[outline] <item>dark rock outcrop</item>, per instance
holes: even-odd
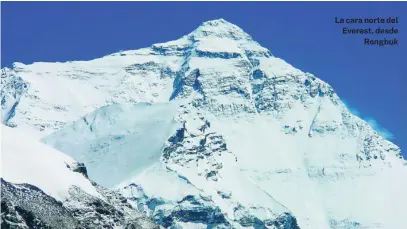
[[[139,212],[130,205],[124,197],[117,192],[108,190],[93,183],[100,196],[96,197],[88,194],[79,188],[74,186],[69,190],[70,197],[61,202],[48,195],[38,188],[29,184],[14,184],[1,179],[1,228],[11,229],[24,228],[35,229],[39,228],[52,229],[75,229],[98,228],[154,229],[161,228],[146,216]]]

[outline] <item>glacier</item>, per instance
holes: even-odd
[[[28,65],[16,63],[10,68],[2,68],[2,119],[4,124],[27,134],[29,138],[46,144],[86,165],[89,178],[126,198],[129,204],[166,228],[205,228],[366,229],[403,229],[407,223],[407,215],[404,210],[407,203],[407,164],[402,156],[400,148],[381,136],[363,120],[351,113],[330,85],[312,74],[300,70],[274,55],[241,29],[223,19],[205,22],[192,32],[176,40],[157,44],[137,50],[122,51],[89,61],[74,61],[63,63],[35,63]],[[27,180],[29,184],[37,185],[36,181]],[[42,176],[40,172],[34,172],[35,176]],[[47,185],[39,184],[45,191]]]
[[[179,125],[173,118],[177,110],[175,104],[160,104],[139,103],[135,104],[114,104],[105,106],[85,116],[78,122],[68,127],[71,131],[61,132],[57,132],[47,136],[44,142],[73,157],[78,161],[85,163],[90,177],[95,181],[104,186],[110,188],[116,184],[129,176],[133,175],[157,161],[161,157],[160,150],[163,147],[158,142],[165,142],[169,135],[177,129]]]

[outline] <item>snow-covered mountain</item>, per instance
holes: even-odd
[[[309,73],[302,72],[274,55],[239,28],[222,19],[204,23],[191,33],[177,40],[153,45],[147,48],[116,53],[95,60],[60,63],[34,63],[30,65],[16,63],[12,69],[2,68],[2,119],[4,124],[24,132],[32,138],[47,144],[87,165],[89,178],[126,197],[131,205],[151,217],[156,223],[168,228],[223,228],[350,229],[360,228],[403,229],[407,223],[407,215],[404,209],[407,204],[407,167],[399,148],[379,135],[363,120],[350,113],[331,86]]]

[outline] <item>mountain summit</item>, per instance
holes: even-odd
[[[252,38],[240,28],[233,24],[228,22],[225,20],[221,18],[222,19],[213,20],[205,22],[201,25],[194,31],[189,35],[191,35],[197,38],[202,37],[208,37],[229,38],[237,40],[252,40]]]
[[[407,168],[399,147],[379,135],[367,123],[350,112],[330,85],[310,73],[302,72],[271,53],[238,27],[222,19],[204,23],[192,32],[176,40],[152,45],[144,49],[123,51],[93,60],[62,63],[34,63],[30,65],[16,63],[12,69],[2,69],[2,120],[5,125],[18,129],[85,164],[88,170],[89,178],[124,196],[132,206],[150,217],[158,224],[166,228],[216,228],[353,229],[360,228],[403,229],[407,223],[404,209],[407,203]]]

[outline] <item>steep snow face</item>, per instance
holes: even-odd
[[[274,131],[280,128],[281,123],[277,122],[269,117],[264,116],[256,118],[254,122],[245,120],[221,121],[211,121],[213,129],[224,134],[229,150],[235,153],[241,171],[250,178],[264,190],[291,210],[296,217],[301,228],[402,228],[406,221],[405,214],[402,210],[407,200],[403,193],[407,190],[406,176],[407,169],[402,160],[392,154],[386,154],[386,159],[382,160],[379,155],[365,161],[358,160],[356,153],[363,139],[353,138],[342,138],[338,135],[308,136],[306,130],[295,133]],[[381,210],[386,208],[386,213]]]
[[[62,201],[69,197],[69,190],[74,186],[79,187],[88,194],[99,197],[99,195],[89,180],[79,173],[74,172],[68,167],[73,167],[75,161],[67,155],[58,151],[51,147],[31,139],[21,131],[10,128],[3,125],[1,139],[2,139],[1,170],[1,177],[8,182],[17,183],[25,183],[33,185],[39,188],[49,195],[58,200]]]
[[[64,63],[36,63],[29,65],[15,63],[13,69],[2,69],[2,111],[3,123],[9,126],[17,126],[39,138],[54,131],[92,111],[104,105],[121,102],[153,102],[166,101],[171,93],[172,82],[177,66],[177,58],[154,55],[138,55],[129,57],[125,56],[110,56],[90,61],[80,61]]]
[[[176,103],[166,104],[157,104],[139,103],[137,104],[115,104],[102,107],[87,115],[65,128],[44,138],[43,142],[52,145],[57,149],[68,154],[78,161],[85,163],[88,169],[88,173],[91,178],[98,183],[107,187],[112,187],[159,160],[162,152],[162,148],[168,137],[181,125],[173,120],[177,109]]]
[[[240,70],[233,72],[234,65],[246,64],[240,61],[234,63],[224,62],[225,66],[231,66],[220,72],[220,66],[215,68],[210,66],[217,62],[210,59],[221,57],[229,58],[229,54],[239,60],[245,59],[245,51],[251,55],[270,56],[269,52],[255,42],[239,28],[223,20],[205,23],[192,33],[174,41],[153,45],[149,48],[116,53],[97,59],[89,61],[77,61],[62,63],[46,63],[40,62],[27,65],[20,63],[15,63],[12,69],[4,68],[1,75],[2,91],[2,121],[9,126],[17,126],[39,138],[45,136],[90,112],[102,106],[114,103],[165,102],[170,98],[175,97],[180,90],[187,90],[186,87],[200,86],[186,80],[184,76],[189,75],[198,65],[218,74],[230,74],[223,91],[227,91],[228,85],[233,83],[228,81],[237,79],[241,82],[246,82],[244,76],[240,77]],[[187,85],[179,86],[179,82]],[[210,82],[216,83],[216,78]],[[215,49],[221,47],[220,52]],[[240,91],[238,86],[235,91]]]
[[[175,101],[169,104],[160,104],[112,105],[103,107],[61,130],[41,140],[66,153],[88,165],[89,177],[109,187],[117,186],[125,196],[129,198],[135,207],[151,216],[158,223],[165,227],[176,226],[183,223],[202,224],[216,228],[242,227],[242,225],[260,225],[269,224],[296,225],[295,220],[286,208],[262,190],[242,173],[236,165],[236,156],[226,150],[221,135],[206,130],[209,124],[197,110],[192,110],[184,105],[177,105],[179,101]],[[163,164],[159,161],[163,154]],[[171,186],[170,190],[162,188]],[[188,118],[189,122],[182,122]],[[233,192],[233,199],[229,196]]]
[[[16,64],[13,69],[2,69],[2,96],[3,122],[7,125],[31,131],[37,138],[46,136],[43,141],[84,162],[89,166],[89,174],[109,186],[117,185],[132,205],[144,211],[162,226],[176,228],[296,228],[383,228],[403,229],[407,222],[403,207],[407,204],[406,165],[399,148],[376,133],[366,122],[351,114],[330,85],[309,73],[305,73],[273,55],[238,27],[221,19],[204,23],[191,33],[177,40],[153,45],[149,48],[119,52],[96,60],[61,63],[35,63],[31,65]],[[127,105],[148,101],[151,105]],[[163,191],[164,186],[172,187],[170,192]]]

